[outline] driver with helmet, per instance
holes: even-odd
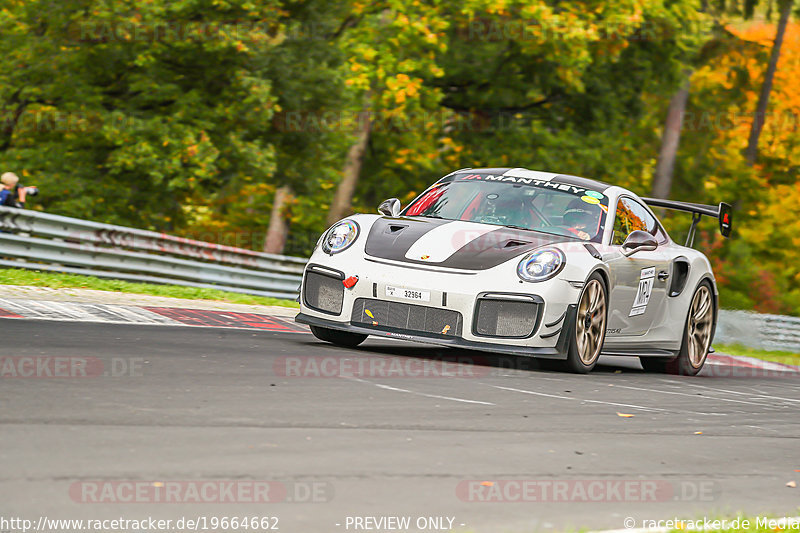
[[[585,202],[580,199],[574,199],[568,204],[563,216],[564,227],[571,233],[583,240],[589,240],[597,233],[600,217],[600,210],[597,205],[590,204]]]

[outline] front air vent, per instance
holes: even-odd
[[[302,293],[304,304],[308,307],[325,313],[337,315],[341,314],[344,300],[344,288],[342,281],[344,274],[334,270],[311,265],[306,271]]]
[[[376,299],[358,298],[354,304],[351,317],[351,324],[372,329],[401,331],[419,335],[446,338],[461,337],[463,320],[461,313],[453,310]]]
[[[493,294],[487,293],[479,296],[476,303],[475,318],[473,322],[473,333],[479,336],[507,338],[526,338],[532,336],[538,326],[542,304],[541,298],[529,295]]]

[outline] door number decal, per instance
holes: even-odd
[[[637,293],[631,310],[629,316],[636,316],[644,314],[652,292],[655,275],[655,267],[650,267],[641,270],[640,279]]]

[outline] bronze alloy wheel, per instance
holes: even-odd
[[[711,340],[711,335],[713,323],[713,303],[710,291],[707,285],[701,285],[694,296],[690,308],[686,329],[686,348],[688,352],[688,362],[696,369],[702,366],[708,353]]]
[[[599,279],[593,278],[588,281],[582,294],[578,307],[576,321],[576,349],[581,363],[589,368],[595,363],[599,356],[605,336],[606,320],[606,301],[604,285]]]

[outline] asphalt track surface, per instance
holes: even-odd
[[[410,532],[436,528],[416,528],[417,517],[449,517],[458,531],[511,532],[622,528],[624,519],[694,518],[735,513],[796,515],[800,492],[785,483],[800,478],[800,380],[780,375],[729,375],[722,372],[695,378],[644,374],[635,360],[606,360],[591,375],[581,376],[540,369],[533,362],[486,358],[483,354],[461,352],[460,357],[481,359],[480,364],[444,364],[437,358],[455,353],[434,347],[388,340],[370,340],[355,350],[327,345],[304,333],[0,319],[0,356],[15,361],[61,357],[90,360],[88,377],[7,377],[0,378],[0,517],[68,519],[274,516],[282,533],[356,531],[347,517],[411,516]],[[177,503],[163,503],[150,493],[136,496],[133,503],[121,503],[123,482],[151,485],[272,481],[281,502],[248,503],[246,494],[221,503],[194,503],[188,492],[176,493]],[[363,372],[356,376],[317,377],[325,361],[327,372],[360,364]],[[520,493],[508,480],[526,481],[537,489],[520,502]],[[95,504],[86,487],[110,491]],[[642,481],[658,491],[640,491]],[[427,368],[425,377],[411,374]]]

